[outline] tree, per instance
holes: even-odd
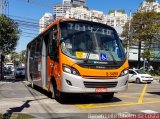
[[[17,46],[17,40],[18,42],[20,30],[18,28],[18,24],[13,20],[10,18],[4,15],[0,15],[0,52],[6,52],[10,51],[15,50],[16,44]]]
[[[15,66],[19,66],[20,61],[19,63],[19,61],[20,57],[19,59],[19,54],[17,52],[13,51],[12,52],[11,51],[9,55],[10,55],[11,62],[13,62]]]
[[[26,59],[26,50],[24,50],[20,52],[19,57],[19,62],[22,64],[24,64]]]
[[[131,22],[131,27],[130,34],[127,33],[129,33],[128,30],[128,24],[127,22],[124,28],[124,30],[122,34],[122,37],[125,37],[125,40],[128,39],[128,35],[129,36],[133,39],[130,39],[130,43],[137,45],[134,43],[138,43],[139,45],[139,55],[138,59],[140,60],[141,48],[141,42],[142,42],[146,45],[144,46],[148,46],[149,47],[144,47],[150,51],[151,51],[151,46],[153,42],[153,40],[158,33],[159,33],[160,29],[160,21],[159,23],[160,17],[160,13],[159,13],[153,11],[149,12],[142,12],[144,13],[138,12],[134,14],[132,19]],[[150,58],[147,59],[150,60]]]
[[[147,2],[156,2],[156,0],[144,0]]]
[[[144,49],[144,52],[142,54],[143,59],[149,59],[154,57],[154,55],[153,51],[148,49]]]

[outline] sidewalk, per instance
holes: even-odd
[[[160,80],[160,76],[152,76],[154,80]]]

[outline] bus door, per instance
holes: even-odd
[[[31,63],[30,58],[30,48],[28,46],[27,51],[27,77],[28,81],[32,82],[31,81],[31,79],[30,70],[31,70],[30,65],[30,61]]]
[[[29,75],[31,79],[34,83],[34,85],[36,81],[36,77],[35,66],[36,68],[35,61],[35,51],[36,45],[35,41],[33,42],[32,42],[29,48],[30,49],[28,54],[29,56]]]
[[[42,61],[41,63],[42,59],[41,61],[42,53],[42,38],[37,38],[35,42],[36,44],[36,46],[34,58],[34,63],[35,67],[34,65],[34,70],[36,81],[38,86],[42,86],[42,82],[41,79],[42,81],[41,74],[41,67]]]
[[[50,88],[51,78],[51,77],[55,77],[54,78],[56,81],[57,85],[60,85],[60,78],[59,80],[60,76],[60,72],[59,57],[58,42],[58,33],[57,26],[55,25],[50,33],[49,43],[48,48],[48,60],[47,58],[48,62],[47,66],[48,72],[48,85]]]
[[[42,49],[41,64],[41,76],[42,82],[41,80],[42,86],[42,87],[46,89],[47,81],[47,47],[49,36],[47,33],[43,38],[42,41]]]

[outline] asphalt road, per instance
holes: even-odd
[[[99,117],[104,119],[109,117],[107,116],[111,116],[110,118],[124,117],[128,117],[133,116],[139,114],[156,114],[160,113],[160,83],[157,81],[152,82],[152,84],[139,84],[129,83],[129,87],[127,91],[123,92],[116,93],[113,99],[109,102],[105,100],[100,96],[95,95],[71,96],[69,100],[66,104],[61,104],[55,100],[48,97],[49,95],[48,93],[38,88],[34,89],[30,88],[30,83],[21,79],[14,79],[14,76],[0,82],[0,119],[1,117],[24,118],[53,118],[73,119],[77,118],[96,119]],[[160,119],[160,114],[159,117],[154,117]]]

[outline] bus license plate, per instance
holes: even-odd
[[[99,93],[103,92],[107,92],[107,88],[97,88],[96,87],[95,92]]]

